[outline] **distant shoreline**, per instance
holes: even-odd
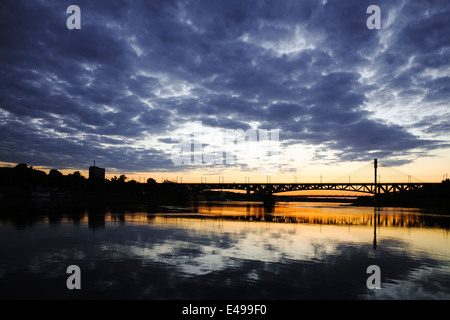
[[[128,206],[143,205],[148,206],[171,205],[186,205],[197,201],[214,202],[220,201],[239,202],[254,202],[263,204],[264,200],[256,195],[249,197],[244,194],[234,193],[230,192],[225,194],[218,192],[217,193],[211,192],[208,195],[200,194],[200,196],[193,197],[183,192],[172,192],[165,190],[153,190],[154,194],[149,195],[144,191],[119,189],[115,190],[104,190],[66,191],[56,190],[48,192],[42,190],[17,192],[2,193],[0,197],[0,206],[63,206],[61,207],[70,206],[81,207]],[[353,197],[339,197],[315,196],[273,196],[273,205],[284,202],[291,203],[309,202],[314,203],[340,203],[344,206],[355,207],[401,207],[427,209],[436,210],[440,212],[450,213],[450,201],[446,201],[442,198],[438,202],[434,198],[427,200],[423,198],[412,199],[408,196],[406,200],[402,199],[383,199],[374,204],[373,197],[369,196]]]

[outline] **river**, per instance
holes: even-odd
[[[333,203],[278,203],[270,209],[253,202],[200,202],[183,207],[167,206],[158,209],[141,206],[103,208],[63,207],[46,204],[16,208],[3,209],[0,218],[0,299],[274,299],[278,300],[307,299],[450,299],[450,247],[449,243],[450,213],[436,213],[426,209],[354,207]],[[69,290],[65,282],[71,274],[66,270],[71,264],[79,267],[81,289]],[[371,264],[379,267],[380,289],[369,289],[367,279],[372,275],[366,271]]]

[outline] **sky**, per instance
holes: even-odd
[[[69,1],[7,0],[0,3],[0,161],[4,166],[25,163],[37,168],[85,172],[95,159],[97,166],[106,168],[107,176],[122,174],[135,178],[182,179],[186,182],[213,181],[266,181],[269,174],[271,181],[318,181],[320,176],[328,181],[366,165],[376,158],[384,165],[394,167],[423,181],[440,181],[450,170],[450,1],[303,0],[245,1],[240,0],[166,1],[137,0],[107,1],[73,0]],[[372,13],[365,12],[371,4],[380,7],[381,29],[369,29],[366,24]],[[80,7],[80,29],[68,29],[67,21],[74,12],[65,12],[71,4]],[[244,134],[249,141],[227,141],[227,133]],[[219,161],[224,150],[232,155],[235,162]],[[186,161],[186,153],[192,140],[192,162]],[[265,132],[279,132],[270,136],[270,144],[263,139]],[[194,159],[209,159],[214,155],[217,162]]]

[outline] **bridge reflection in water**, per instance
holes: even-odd
[[[235,201],[199,201],[192,202],[190,206],[163,206],[158,209],[149,210],[141,206],[126,209],[112,208],[99,208],[74,211],[66,214],[50,215],[43,219],[53,224],[63,222],[72,221],[78,223],[86,223],[93,229],[102,229],[109,223],[125,225],[145,225],[161,219],[166,220],[174,219],[181,220],[195,219],[206,220],[218,220],[250,222],[293,224],[303,224],[368,227],[389,228],[429,228],[450,230],[450,216],[443,214],[432,214],[428,211],[424,212],[420,209],[384,207],[367,207],[353,206],[337,203],[300,202],[278,203],[273,206],[269,207],[257,202]],[[27,224],[41,221],[39,217],[34,218],[18,214],[9,217],[14,225],[22,225],[21,219],[27,217]]]
[[[345,226],[349,228],[356,228],[361,231],[370,227],[373,231],[373,248],[377,250],[378,244],[377,237],[383,229],[385,235],[392,231],[404,229],[416,229],[420,231],[427,229],[441,229],[447,239],[450,228],[450,217],[446,215],[423,213],[422,209],[401,208],[355,207],[337,203],[280,203],[272,207],[246,202],[195,202],[188,213],[177,213],[177,208],[172,208],[175,212],[163,214],[164,219],[169,223],[175,219],[180,223],[186,222],[189,218],[197,221],[200,219],[243,223],[242,222],[284,225],[289,224],[294,225],[298,224],[316,226],[332,226],[336,227]]]
[[[248,221],[260,221],[282,223],[293,223],[339,225],[372,226],[376,225],[380,226],[391,227],[428,228],[426,227],[450,229],[450,224],[447,218],[433,215],[422,215],[420,209],[416,209],[392,208],[361,207],[343,206],[338,203],[280,203],[272,207],[246,203],[226,202],[219,202],[215,203],[207,203],[192,206],[192,212],[198,213],[197,218],[201,217],[205,218]],[[417,214],[411,214],[411,212],[417,212]]]

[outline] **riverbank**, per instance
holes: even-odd
[[[351,206],[399,207],[424,208],[440,211],[450,212],[450,189],[448,185],[430,190],[417,190],[391,194],[378,194],[375,199],[372,195],[356,196],[291,196],[275,195],[270,197],[270,201],[262,194],[254,193],[250,194],[227,191],[205,191],[193,192],[181,184],[171,183],[153,183],[149,184],[135,183],[115,183],[111,182],[97,183],[88,181],[81,186],[73,187],[50,187],[4,186],[0,187],[0,204],[9,206],[35,203],[67,204],[73,206],[97,206],[102,207],[111,205],[115,206],[130,205],[140,203],[151,206],[164,204],[169,205],[182,205],[192,201],[251,201],[262,202],[269,206],[273,206],[276,202],[332,202],[341,203]]]

